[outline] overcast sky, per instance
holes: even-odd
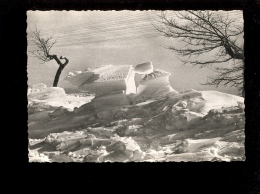
[[[161,69],[172,73],[170,80],[171,86],[177,90],[193,89],[200,90],[216,90],[233,94],[237,94],[236,88],[207,86],[199,84],[207,82],[207,76],[214,75],[212,71],[206,68],[202,69],[188,65],[183,65],[176,54],[164,48],[163,46],[173,44],[175,45],[179,43],[174,39],[162,37],[154,28],[152,24],[155,24],[156,12],[152,11],[27,11],[28,35],[31,33],[29,29],[35,30],[35,24],[43,36],[53,36],[57,43],[51,50],[51,54],[66,56],[70,61],[61,74],[59,84],[60,87],[68,88],[72,87],[69,83],[63,80],[70,71],[84,70],[89,67],[93,67],[110,64],[115,65],[121,65],[125,64],[134,65],[150,61],[152,62],[155,68]],[[28,64],[27,68],[28,74],[28,84],[44,83],[51,87],[58,65],[53,61],[41,65],[41,61],[28,55]],[[243,21],[242,11],[234,11],[230,12],[219,11],[218,14],[229,14],[229,17],[234,17],[239,22]],[[28,37],[28,50],[33,49],[29,35]]]

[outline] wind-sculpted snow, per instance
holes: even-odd
[[[144,63],[136,65],[134,68],[135,73],[142,74],[149,74],[153,72],[154,68],[152,64],[152,62],[146,62],[148,63]]]
[[[99,102],[94,100],[70,111],[65,108],[59,107],[55,110],[50,111],[46,115],[43,110],[31,115],[28,119],[29,147],[29,162],[152,162],[207,161],[240,161],[245,160],[244,141],[245,137],[244,132],[244,127],[245,123],[243,98],[219,92],[211,91],[201,91],[190,90],[178,93],[172,92],[156,97],[144,102],[131,105],[118,103],[110,104],[104,103],[105,100],[99,99]],[[78,100],[84,97],[74,97]],[[97,106],[100,102],[103,106]],[[121,99],[119,94],[118,101]],[[37,95],[42,99],[41,95]]]
[[[142,102],[159,95],[166,94],[170,92],[178,93],[170,86],[169,79],[170,73],[162,70],[156,69],[155,70],[151,62],[146,63],[139,64],[134,67],[131,65],[107,65],[103,66],[93,69],[89,69],[83,72],[79,71],[74,73],[70,73],[65,79],[74,85],[77,86],[80,91],[86,92],[94,94],[96,98],[106,95],[110,95],[114,93],[122,92],[134,103]],[[138,74],[142,74],[143,78],[137,82]]]
[[[130,65],[125,65],[117,66],[111,65],[108,65],[100,67],[94,69],[90,69],[86,71],[78,73],[71,73],[64,79],[70,82],[74,85],[78,87],[80,91],[92,93],[96,95],[94,96],[99,96],[111,93],[112,92],[116,92],[124,90],[129,90],[129,87],[133,87],[134,83],[134,79],[129,79],[129,75],[130,75],[132,70],[132,66]],[[131,90],[135,91],[135,87]]]
[[[48,87],[44,84],[36,84],[38,85],[32,87],[32,89],[28,95],[28,111],[29,115],[36,113],[38,113],[44,111],[53,111],[62,106],[62,107],[67,109],[71,111],[76,107],[79,107],[84,104],[92,100],[94,96],[82,97],[78,97],[74,95],[67,95],[64,90],[63,88],[55,87]]]
[[[153,73],[147,74],[146,74],[140,82],[138,87],[137,88],[137,92],[133,100],[135,102],[133,103],[138,103],[143,102],[156,97],[168,94],[168,93],[177,94],[178,92],[173,89],[170,85],[169,80],[169,75],[170,77],[171,73],[157,69],[152,72]]]

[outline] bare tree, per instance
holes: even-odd
[[[159,24],[155,25],[156,29],[166,37],[174,38],[180,41],[181,46],[178,48],[175,46],[167,46],[167,48],[182,56],[181,61],[185,64],[190,64],[202,67],[207,67],[217,72],[217,75],[208,79],[207,85],[213,85],[217,86],[220,84],[229,85],[238,88],[241,92],[243,89],[243,80],[244,56],[243,41],[241,44],[241,40],[243,36],[243,26],[234,19],[232,19],[227,16],[222,16],[210,11],[181,11],[170,14],[164,11],[158,16],[159,20]],[[228,66],[223,67],[224,63]]]
[[[42,61],[43,63],[48,62],[54,59],[59,66],[59,67],[56,73],[55,78],[53,83],[53,87],[57,87],[59,81],[59,77],[60,77],[62,71],[68,63],[69,61],[66,57],[60,56],[60,58],[58,58],[58,56],[54,54],[50,54],[51,47],[52,48],[55,44],[56,42],[54,41],[52,37],[48,37],[44,38],[42,37],[39,30],[38,30],[36,26],[34,31],[31,30],[32,39],[31,40],[34,46],[34,49],[30,51],[27,51],[30,53],[35,57]],[[62,63],[60,59],[64,59],[66,61]]]

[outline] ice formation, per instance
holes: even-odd
[[[79,111],[67,112],[66,109],[59,108],[53,112],[54,120],[47,119],[48,114],[34,114],[28,118],[29,147],[29,162],[36,162],[46,161],[51,162],[114,162],[147,161],[151,162],[158,161],[195,161],[240,161],[245,159],[244,141],[245,137],[244,130],[245,121],[244,116],[243,98],[219,92],[189,90],[178,94],[170,94],[159,99],[136,105],[119,105],[115,103],[113,105],[103,104],[108,102],[100,97],[92,100],[100,100],[95,104],[99,107],[91,108],[92,102],[81,106]],[[205,109],[211,109],[206,114]],[[42,142],[38,140],[42,138]],[[222,107],[219,106],[223,103]]]
[[[132,66],[130,65],[115,66],[113,65],[107,65],[105,66],[99,67],[93,70],[87,71],[77,74],[72,74],[67,77],[66,80],[70,81],[72,84],[78,86],[79,90],[83,92],[87,92],[95,94],[95,96],[101,96],[106,94],[124,90],[127,93],[135,92],[135,88],[134,79],[132,71]]]
[[[131,65],[123,65],[119,66],[109,65],[99,67],[92,70],[90,69],[86,71],[78,73],[70,73],[66,79],[78,87],[81,91],[95,94],[96,99],[102,96],[103,100],[109,98],[113,101],[111,96],[115,95],[115,99],[119,101],[118,102],[122,101],[126,102],[124,97],[126,96],[130,99],[131,103],[136,103],[146,101],[147,99],[166,94],[170,92],[177,93],[170,85],[169,80],[169,76],[172,74],[158,69],[154,70],[154,68],[151,62],[139,64],[134,67]],[[137,74],[141,75],[143,76],[142,80],[137,84],[135,78]],[[121,96],[123,98],[121,100],[117,97]],[[114,100],[115,104],[117,102]]]
[[[176,161],[240,161],[245,160],[244,142],[245,138],[244,129],[245,125],[244,110],[244,98],[237,96],[215,91],[204,91],[188,90],[181,92],[177,92],[169,85],[169,72],[153,68],[150,62],[137,65],[134,68],[130,65],[115,66],[111,65],[104,66],[80,72],[70,73],[66,79],[84,91],[95,94],[91,97],[73,96],[66,94],[62,88],[55,88],[40,84],[28,88],[28,106],[29,162],[114,162],[147,161],[151,162],[158,161]],[[136,84],[136,77],[141,75],[142,79]]]
[[[152,73],[154,68],[152,64],[152,62],[147,62],[145,63],[139,64],[134,67],[134,69],[135,73],[142,74],[148,74]]]
[[[65,92],[63,88],[57,87],[48,87],[44,84],[40,83],[42,84],[37,84],[32,86],[30,92],[28,92],[28,113],[31,114],[43,111],[52,111],[60,107],[61,106],[66,108],[72,111],[75,107],[79,107],[84,104],[90,101],[93,97],[82,97],[68,96]]]
[[[153,73],[147,74],[146,74],[140,82],[138,88],[137,86],[137,91],[136,96],[134,100],[136,102],[142,102],[155,97],[172,92],[177,94],[177,93],[170,85],[169,81],[169,77],[171,74],[171,73],[157,69],[152,72]]]

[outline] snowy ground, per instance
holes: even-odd
[[[171,94],[155,99],[135,105],[106,107],[97,110],[92,107],[90,102],[93,96],[85,96],[81,94],[73,94],[67,95],[62,88],[42,88],[28,93],[28,104],[29,162],[132,162],[148,161],[146,162],[165,161],[241,161],[245,160],[244,152],[244,126],[245,122],[244,113],[244,98],[215,91],[199,91],[191,90],[183,92],[179,94]]]

